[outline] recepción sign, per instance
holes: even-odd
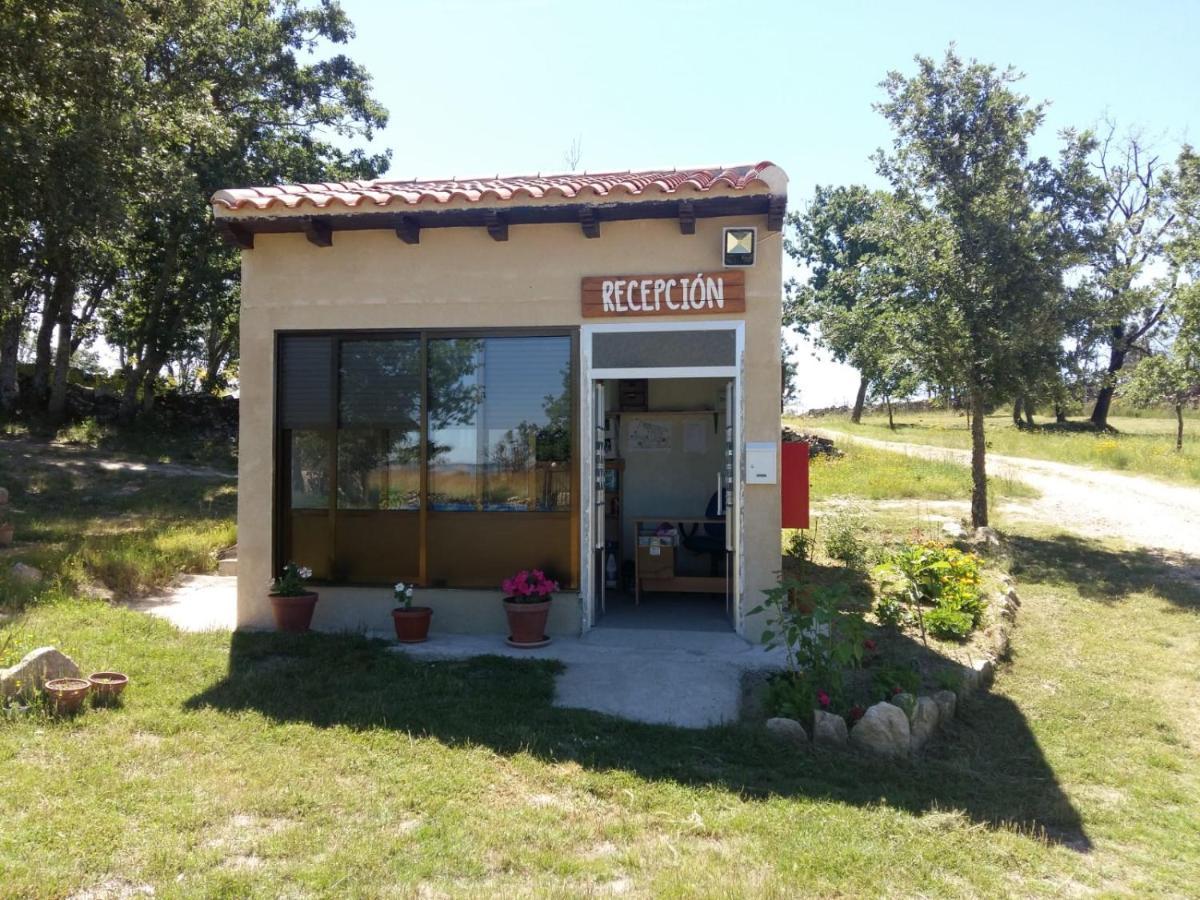
[[[745,272],[727,269],[719,272],[705,272],[665,275],[623,275],[586,277],[582,279],[582,317],[677,316],[709,315],[745,311]]]

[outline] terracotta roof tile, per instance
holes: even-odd
[[[256,210],[267,210],[273,207],[293,209],[309,204],[319,209],[341,206],[352,208],[371,206],[445,204],[458,200],[473,203],[489,199],[504,202],[521,199],[611,197],[623,195],[672,194],[683,191],[703,193],[723,187],[740,192],[758,181],[771,187],[776,181],[765,177],[768,170],[777,168],[769,161],[754,165],[591,174],[583,173],[434,181],[403,181],[388,179],[219,190],[210,200],[214,206],[234,210],[250,207]]]

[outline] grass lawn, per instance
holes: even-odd
[[[1073,419],[1066,425],[1056,425],[1044,419],[1035,429],[1016,429],[1008,412],[999,412],[986,418],[988,446],[995,453],[1057,461],[1153,476],[1178,483],[1200,484],[1200,418],[1193,413],[1185,420],[1184,449],[1175,451],[1175,418],[1117,415],[1109,419],[1115,433],[1097,433],[1086,428],[1084,419]],[[825,428],[885,440],[968,449],[971,441],[965,416],[947,412],[926,412],[896,412],[896,430],[889,429],[886,415],[864,415],[861,425],[851,425],[847,416],[804,417],[790,422],[797,429]]]
[[[10,490],[9,516],[15,527],[15,546],[0,550],[0,608],[17,606],[36,598],[70,597],[89,585],[104,587],[120,598],[145,593],[168,583],[179,571],[202,572],[216,568],[215,551],[235,543],[236,483],[231,479],[179,475],[170,477],[137,469],[118,466],[106,455],[82,449],[12,438],[0,438],[0,485]],[[29,585],[11,577],[9,569],[16,560],[37,567],[49,576],[41,585]]]
[[[840,458],[817,456],[812,461],[810,471],[812,500],[817,501],[849,496],[872,500],[903,499],[942,499],[969,500],[972,488],[970,472],[966,467],[952,462],[919,459],[842,441],[837,447],[845,454]],[[993,498],[1029,498],[1039,496],[1035,488],[1014,479],[994,477],[990,481],[990,493]]]
[[[572,896],[614,893],[636,896],[1062,895],[1097,891],[1142,896],[1191,894],[1200,865],[1200,714],[1197,710],[1200,593],[1152,556],[1042,531],[1014,536],[1014,561],[1024,600],[1009,665],[1001,668],[994,691],[967,704],[952,728],[917,761],[889,765],[849,754],[800,754],[743,725],[694,732],[635,724],[551,706],[554,664],[491,658],[449,663],[415,663],[377,643],[353,636],[182,634],[161,621],[99,602],[68,599],[65,588],[0,626],[6,661],[42,643],[63,647],[87,670],[118,667],[133,678],[123,708],[90,710],[68,722],[34,713],[0,721],[0,897],[59,896],[100,887],[115,895],[149,885],[161,896]],[[186,528],[225,516],[220,486],[172,482],[125,496],[142,542],[173,521]],[[48,543],[105,541],[111,516],[63,499],[71,484],[35,481],[47,524],[25,517],[22,528]],[[893,509],[888,528],[910,528]]]

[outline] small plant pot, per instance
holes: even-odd
[[[88,680],[91,685],[91,694],[93,703],[97,705],[113,705],[119,703],[121,696],[129,681],[128,677],[122,673],[114,672],[97,672],[89,675]]]
[[[546,627],[551,605],[550,600],[533,603],[521,602],[505,599],[504,604],[509,630],[508,642],[511,646],[528,648],[544,646],[549,643]]]
[[[88,695],[92,685],[88,680],[80,678],[59,678],[45,682],[44,688],[53,712],[60,715],[71,715],[78,712]]]
[[[427,640],[433,612],[429,607],[402,607],[393,609],[392,613],[397,640],[403,643],[419,643]]]
[[[6,547],[12,544],[14,536],[14,525],[10,523],[0,524],[0,547]]]
[[[320,596],[315,592],[309,592],[304,594],[292,596],[270,595],[274,619],[279,631],[294,633],[303,633],[310,630],[314,609]]]

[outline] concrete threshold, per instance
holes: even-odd
[[[557,637],[545,648],[522,650],[508,646],[501,636],[434,634],[424,644],[395,644],[391,649],[416,659],[441,660],[493,655],[519,659],[554,659],[564,664],[565,669],[556,680],[555,705],[566,708],[582,708],[640,722],[701,729],[738,720],[745,672],[782,667],[785,660],[781,652],[770,653],[730,632],[691,632],[633,629],[597,628],[582,637]]]

